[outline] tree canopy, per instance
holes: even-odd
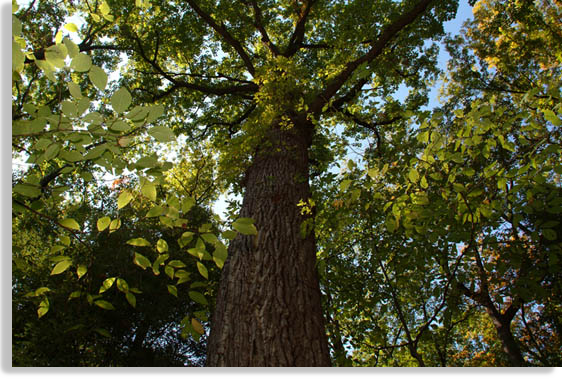
[[[161,1],[157,0],[41,0],[12,3],[12,365],[23,366],[488,366],[560,366],[562,341],[562,185],[562,92],[562,4],[555,0],[514,1],[490,0],[471,1],[473,16],[457,35],[446,35],[443,24],[456,16],[458,1],[214,0]],[[439,49],[446,49],[450,58],[444,71],[438,64]],[[430,100],[430,90],[440,85],[440,104]],[[217,202],[228,204],[217,213]]]

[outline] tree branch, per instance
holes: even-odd
[[[305,28],[308,17],[312,6],[317,0],[308,0],[301,8],[301,12],[292,35],[286,50],[282,55],[286,57],[289,57],[295,54],[301,46],[303,42],[305,33]]]
[[[260,8],[255,0],[251,0],[249,5],[251,5],[253,10],[254,16],[254,25],[260,33],[262,37],[262,41],[268,48],[274,56],[279,56],[280,52],[277,46],[271,41],[269,36],[263,24],[263,16]],[[246,5],[249,4],[245,1]]]
[[[141,40],[137,37],[133,37],[137,43],[139,51],[138,52],[142,59],[152,66],[160,75],[172,83],[172,86],[158,94],[154,96],[154,100],[157,100],[167,96],[179,88],[185,88],[195,90],[207,94],[219,96],[228,94],[253,93],[259,89],[256,84],[249,82],[246,84],[227,86],[221,87],[204,84],[195,83],[176,80],[175,75],[164,70],[157,62],[157,57],[155,56],[153,60],[149,58],[144,49]]]
[[[255,69],[251,60],[241,43],[237,40],[231,35],[223,24],[219,25],[213,18],[211,15],[203,11],[197,4],[194,0],[186,0],[193,10],[210,26],[229,44],[233,47],[240,57],[244,62],[247,69],[252,76],[255,74]]]
[[[379,36],[372,44],[368,52],[356,59],[347,63],[344,68],[326,87],[313,101],[309,108],[313,114],[317,115],[321,113],[322,109],[338,91],[352,75],[357,68],[362,64],[371,62],[382,53],[389,42],[401,31],[407,26],[412,23],[422,14],[426,11],[433,0],[420,0],[413,9],[405,13],[391,24],[387,26]]]

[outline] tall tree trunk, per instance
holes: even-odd
[[[207,366],[330,366],[330,359],[321,305],[319,284],[316,269],[316,250],[314,233],[301,236],[301,225],[309,216],[303,215],[298,204],[301,200],[307,201],[311,196],[308,178],[308,150],[310,143],[309,131],[312,127],[295,118],[293,127],[288,129],[275,122],[246,173],[246,190],[240,216],[254,218],[258,236],[238,236],[229,246],[229,256],[223,270],[214,314],[212,320],[208,351]]]

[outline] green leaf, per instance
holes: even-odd
[[[101,232],[106,229],[110,225],[111,221],[110,217],[104,216],[106,217],[99,218],[97,221],[97,228],[99,232]]]
[[[197,267],[199,272],[204,278],[208,279],[208,273],[207,269],[202,263],[198,262],[197,263]]]
[[[132,193],[128,190],[125,190],[119,195],[118,200],[118,209],[120,209],[124,207],[128,204],[129,204],[133,197]]]
[[[90,69],[88,75],[89,78],[92,84],[100,90],[104,90],[106,86],[108,81],[108,77],[104,70],[99,67],[95,65],[93,65]]]
[[[37,185],[27,184],[18,184],[13,187],[13,192],[15,192],[27,197],[35,198],[41,195],[41,191],[39,187]]]
[[[75,220],[71,218],[67,218],[59,221],[59,224],[66,228],[76,230],[80,230],[80,226]]]
[[[68,23],[64,25],[64,28],[71,32],[78,32],[78,27],[73,23]]]
[[[116,282],[116,286],[118,290],[124,293],[128,293],[129,292],[129,288],[128,284],[125,280],[121,278],[117,278]]]
[[[544,115],[546,120],[553,124],[555,126],[561,126],[562,124],[562,120],[556,116],[556,115],[552,110],[546,109],[547,110],[543,110]]]
[[[187,266],[180,260],[172,260],[167,264],[170,266],[174,268],[182,268]]]
[[[136,308],[136,298],[131,292],[127,292],[125,295],[126,299],[133,308]]]
[[[222,232],[222,236],[227,239],[232,240],[236,237],[237,233],[235,231],[231,230],[227,230],[227,231]]]
[[[347,191],[347,190],[350,186],[352,182],[352,180],[348,179],[344,180],[340,183],[340,190],[343,192]]]
[[[139,237],[140,238],[134,238],[127,241],[126,243],[133,246],[151,246],[150,242],[143,238]]]
[[[80,50],[78,46],[69,38],[65,38],[63,42],[67,49],[69,57],[72,59],[73,58],[78,54],[80,53]]]
[[[102,336],[107,338],[111,338],[111,334],[105,329],[99,328],[97,328],[93,330]]]
[[[62,273],[68,269],[72,264],[72,261],[68,260],[64,260],[62,261],[61,261],[55,265],[50,274],[51,275],[57,275]]]
[[[393,217],[388,217],[386,220],[385,224],[388,231],[388,232],[392,233],[397,229],[398,225],[396,219]]]
[[[79,279],[87,273],[87,267],[84,265],[78,265],[77,269],[76,273],[77,272],[78,279]]]
[[[191,299],[196,302],[203,305],[208,305],[208,301],[206,299],[204,295],[196,291],[189,291],[188,294]]]
[[[157,197],[157,193],[156,186],[148,180],[142,185],[141,189],[141,193],[151,200],[152,201],[156,201]]]
[[[158,125],[153,127],[147,132],[152,136],[159,142],[169,142],[175,140],[175,136],[171,129],[164,125]]]
[[[167,285],[168,291],[171,294],[176,297],[178,297],[177,290],[177,288],[173,285]]]
[[[242,234],[249,235],[257,235],[257,230],[255,226],[253,224],[253,220],[251,219],[245,218],[241,218],[233,222],[232,226],[234,229]]]
[[[103,293],[112,287],[113,283],[116,281],[116,277],[112,277],[105,279],[100,288],[99,293],[99,294]]]
[[[164,212],[164,208],[162,206],[156,205],[158,206],[155,206],[148,211],[145,217],[147,217],[148,218],[161,216]]]
[[[140,254],[135,252],[134,259],[134,263],[138,266],[142,268],[143,270],[151,266],[151,263],[149,259],[148,259],[144,256]]]
[[[79,53],[73,58],[72,59],[71,63],[70,68],[78,72],[87,72],[90,68],[92,65],[92,61],[90,56],[84,53]]]
[[[190,273],[184,270],[177,270],[175,273],[175,277],[179,279],[178,280],[176,284],[177,285],[184,283],[188,281],[190,276]]]
[[[125,112],[132,102],[132,98],[129,92],[126,88],[122,87],[113,94],[111,98],[111,104],[115,112],[120,113]]]
[[[427,180],[425,176],[424,176],[421,178],[420,185],[423,189],[427,189],[428,188],[428,184]]]
[[[81,90],[79,85],[73,82],[68,82],[67,85],[69,89],[70,94],[76,99],[82,99],[83,97]]]
[[[413,168],[409,170],[408,177],[409,178],[411,182],[416,183],[419,179],[419,174],[417,170]]]
[[[168,245],[166,241],[162,239],[159,239],[157,242],[156,247],[158,252],[160,253],[164,253],[168,251]]]
[[[38,309],[37,310],[38,318],[40,318],[44,316],[49,310],[50,305],[48,299],[46,298],[44,298],[39,305]]]
[[[112,221],[111,222],[109,228],[109,232],[111,233],[119,229],[121,225],[121,223],[120,219],[116,219]]]
[[[221,243],[218,243],[215,247],[215,249],[213,253],[213,259],[217,266],[218,267],[222,269],[227,258],[228,254],[226,247]]]
[[[98,300],[94,301],[94,304],[99,307],[106,310],[115,310],[115,308],[112,304],[107,301],[103,300]]]

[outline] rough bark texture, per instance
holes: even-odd
[[[310,198],[308,153],[309,141],[305,125],[297,125],[286,131],[276,123],[271,129],[267,138],[246,174],[246,191],[241,211],[241,217],[252,217],[258,230],[258,236],[239,236],[229,246],[229,257],[223,269],[216,307],[212,320],[208,351],[207,366],[326,366],[331,365],[322,311],[318,279],[315,265],[316,259],[316,248],[313,232],[302,238],[300,231],[301,224],[305,219],[296,203]]]

